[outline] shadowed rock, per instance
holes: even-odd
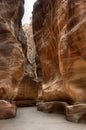
[[[34,80],[30,77],[27,75],[26,75],[21,82],[18,88],[18,93],[15,99],[15,101],[18,107],[19,106],[31,106],[36,105],[36,101],[38,96],[38,90],[40,86],[39,82],[38,82]]]
[[[38,90],[41,85],[37,74],[37,68],[38,68],[36,64],[36,53],[35,44],[33,40],[32,28],[32,24],[25,24],[23,27],[23,31],[22,42],[24,54],[26,59],[25,70],[24,76],[19,85],[18,90],[18,91],[15,101],[18,107],[19,106],[31,106],[36,105],[36,101],[38,96]]]
[[[0,100],[0,119],[7,119],[12,118],[16,116],[16,112],[17,110],[15,105],[9,103],[9,102],[2,100]]]
[[[36,100],[32,100],[28,99],[30,100],[26,99],[28,100],[16,100],[15,103],[17,107],[23,107],[36,106]]]
[[[51,101],[53,102],[41,102],[37,103],[37,110],[49,113],[58,113],[65,114],[66,112],[66,106],[67,106],[69,105],[65,102],[55,101]]]

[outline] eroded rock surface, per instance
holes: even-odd
[[[24,1],[22,0],[16,1],[18,0],[11,1],[13,0],[9,0],[5,1],[0,1],[0,10],[1,8],[0,15],[0,92],[1,94],[0,94],[1,98],[6,99],[8,99],[7,98],[11,100],[14,99],[17,93],[18,85],[20,81],[23,77],[24,73],[25,63],[24,55],[22,49],[21,43],[19,41],[19,36],[21,29],[21,21],[24,11]]]
[[[36,104],[36,100],[38,95],[38,90],[39,82],[35,80],[36,78],[36,66],[34,66],[35,62],[35,43],[33,47],[33,43],[32,33],[32,28],[28,27],[29,33],[29,35],[27,32],[27,30],[23,30],[21,21],[24,13],[24,0],[18,0],[20,1],[14,0],[9,0],[5,1],[0,1],[0,10],[1,8],[0,15],[0,98],[6,100],[11,100],[9,101],[15,100],[15,102],[17,105],[18,106],[27,106],[31,105]],[[29,62],[32,66],[27,67],[27,63]],[[31,50],[27,48],[31,46],[33,50],[33,51],[29,51]],[[30,41],[28,45],[27,47],[28,40],[29,41]],[[29,36],[25,36],[26,33]],[[34,56],[33,57],[33,53],[34,51]],[[28,55],[29,53],[30,55],[30,56]],[[33,74],[33,76],[30,75]]]
[[[36,63],[35,59],[36,55],[36,51],[35,44],[33,38],[32,26],[31,22],[30,24],[25,24],[23,27],[24,32],[25,34],[26,40],[26,44],[27,48],[25,49],[27,49],[26,54],[27,61],[26,70],[26,74],[27,72],[29,76],[35,79],[37,78],[36,69]]]
[[[26,37],[21,40],[24,41],[23,39],[27,38],[26,39],[26,57],[27,61],[26,70],[25,69],[26,73],[30,76],[28,77],[31,77],[36,80],[40,82],[42,81],[42,77],[41,66],[40,64],[38,55],[37,55],[35,43],[33,37],[32,23],[32,19],[30,24],[26,24],[23,26],[24,36],[24,37]]]
[[[84,106],[86,103],[86,95],[85,97],[86,91],[86,42],[86,17],[86,1],[84,0],[46,0],[39,0],[34,4],[33,17],[33,28],[34,38],[37,50],[40,60],[42,71],[43,76],[42,97],[43,101],[49,101],[47,102],[54,101],[63,101],[67,102],[72,105],[78,103],[76,108],[75,107],[73,108],[77,110],[76,111],[76,113],[78,112],[78,108],[79,108],[78,104],[80,103],[80,106],[83,102],[82,108],[83,114],[81,114],[84,120],[86,120],[86,115],[85,111]],[[77,122],[79,122],[79,117],[78,115],[76,120],[76,117],[73,117],[72,121]],[[68,120],[71,120],[71,116],[69,116]],[[70,108],[69,111],[71,111]]]
[[[36,101],[38,96],[38,90],[40,86],[41,85],[39,80],[38,78],[37,71],[36,56],[36,51],[35,44],[33,38],[32,28],[32,24],[26,24],[23,26],[22,39],[22,45],[26,61],[25,68],[24,76],[19,85],[18,90],[18,91],[15,101],[17,105],[18,106],[22,107],[23,106],[31,106],[36,105]]]
[[[0,119],[7,119],[12,118],[16,116],[16,113],[17,109],[15,105],[9,103],[9,102],[2,100],[0,100]]]
[[[38,82],[34,80],[30,77],[28,75],[24,76],[24,77],[21,82],[18,88],[18,93],[15,99],[15,101],[18,107],[19,105],[20,107],[23,106],[31,106],[36,105],[36,101],[38,97],[38,90],[40,86],[39,82]]]
[[[1,0],[0,3],[0,99],[6,100],[10,100],[10,101],[14,100],[18,92],[18,87],[23,77],[25,69],[25,60],[23,52],[21,43],[20,42],[21,37],[20,37],[22,26],[21,21],[24,11],[24,0],[9,0],[3,1]],[[16,115],[16,111],[14,105],[13,105],[8,102],[4,101],[0,101],[0,118],[4,118],[2,119],[14,117]]]

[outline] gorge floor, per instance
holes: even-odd
[[[0,120],[0,130],[86,130],[86,124],[79,124],[73,123],[66,121],[64,115],[58,114],[50,114],[44,113],[37,111],[36,107],[28,107],[24,108],[18,108],[17,114],[16,118],[5,120]]]

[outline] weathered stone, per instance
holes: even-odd
[[[36,100],[16,100],[15,103],[17,107],[23,107],[36,106]]]
[[[79,104],[68,106],[66,108],[66,119],[69,121],[79,123],[86,123],[86,104],[85,104],[81,103],[83,104]]]
[[[63,5],[62,10],[59,10],[58,15],[58,21],[59,33],[60,37],[59,38],[58,51],[59,59],[60,71],[63,78],[63,82],[65,91],[67,93],[68,97],[72,99],[74,102],[78,102],[82,103],[85,102],[86,104],[86,95],[85,97],[86,91],[86,57],[86,43],[85,45],[86,39],[86,28],[85,30],[86,24],[86,17],[85,19],[86,13],[86,1],[82,0],[78,0],[72,1],[73,0],[69,0],[65,2],[63,0]],[[59,6],[60,8],[62,4],[62,3],[60,1]]]
[[[0,100],[0,119],[7,119],[12,118],[16,116],[16,112],[17,110],[15,105],[9,103],[9,102],[2,100]]]
[[[68,105],[66,102],[54,101],[50,102],[41,102],[37,103],[37,110],[49,113],[58,113],[65,114],[66,112],[66,108]]]
[[[44,101],[37,103],[37,110],[40,111],[48,113],[54,113],[65,114],[66,115],[66,119],[69,121],[77,123],[86,123],[86,110],[85,112],[86,108],[86,104],[80,103],[82,104],[70,105],[65,102],[58,101],[46,102],[42,102]]]
[[[36,51],[35,44],[33,38],[32,28],[32,24],[26,24],[23,26],[24,34],[25,32],[26,42],[26,46],[27,46],[26,50],[27,48],[26,53],[27,64],[26,67],[26,73],[31,77],[35,79],[37,79],[36,68],[36,63],[35,59],[36,55]]]
[[[18,88],[18,93],[15,99],[16,100],[33,100],[37,99],[38,95],[38,91],[39,83],[38,83],[30,77],[27,75],[22,79],[22,80]]]
[[[79,103],[81,104],[86,103],[86,95],[85,97],[86,91],[86,43],[85,45],[86,39],[86,17],[85,19],[86,13],[86,1],[84,0],[46,0],[39,0],[34,4],[33,17],[33,27],[34,39],[39,57],[41,65],[43,78],[42,94],[41,98],[42,97],[43,101],[61,101],[70,102],[70,104],[74,104]],[[82,109],[83,113],[85,113],[85,111],[83,104],[81,110]],[[81,117],[85,120],[85,114]],[[75,121],[75,119],[72,120]]]
[[[18,0],[12,1],[13,0],[9,0],[5,1],[0,1],[0,35],[0,97],[4,99],[8,99],[12,100],[16,97],[18,89],[18,85],[20,81],[23,77],[25,68],[25,62],[24,55],[22,49],[21,43],[19,41],[19,35],[21,31],[21,21],[24,11],[24,0]]]
[[[27,63],[25,71],[29,76],[30,77],[34,78],[34,79],[39,81],[40,83],[42,80],[42,75],[41,68],[38,56],[36,50],[36,48],[33,37],[32,22],[32,20],[30,24],[26,24],[23,26],[23,30],[24,34],[22,41],[25,41],[23,43],[27,44],[26,45],[26,47],[25,52],[26,52],[25,56],[27,60]]]
[[[35,44],[33,40],[32,28],[32,24],[25,24],[23,27],[23,35],[22,33],[23,37],[22,42],[24,54],[26,59],[25,70],[24,76],[20,83],[18,87],[18,92],[15,100],[16,100],[17,107],[18,106],[29,106],[36,105],[36,100],[38,96],[38,90],[41,85],[39,80],[38,77],[37,72],[37,68],[38,68],[36,64],[36,51]]]
[[[25,67],[25,60],[24,55],[22,50],[22,46],[20,42],[21,40],[20,33],[21,35],[22,26],[21,21],[24,11],[24,0],[6,0],[1,0],[0,3],[0,99],[3,99],[4,99],[3,101],[1,100],[0,101],[0,119],[4,119],[11,118],[16,116],[16,107],[8,102],[5,101],[4,100],[11,100],[10,101],[14,100],[18,92],[18,87],[24,75]]]
[[[85,94],[86,92],[85,86],[86,82],[85,83],[86,75],[86,71],[85,73],[86,67],[85,52],[86,48],[85,41],[86,41],[85,34],[85,25],[86,21],[84,16],[86,11],[85,6],[86,1],[80,1],[82,0],[77,1],[73,1],[69,0],[68,1],[62,0],[49,0],[47,1],[43,0],[39,0],[35,3],[33,13],[33,26],[34,38],[36,45],[42,68],[43,78],[43,100],[65,100],[67,99],[72,100],[75,102],[85,102],[86,100]],[[82,49],[83,51],[80,50]]]

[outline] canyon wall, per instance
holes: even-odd
[[[49,109],[53,109],[53,105],[56,106],[55,101],[58,102],[67,102],[68,104],[67,106],[63,104],[63,106],[66,106],[66,119],[75,122],[82,122],[83,119],[86,123],[86,114],[85,110],[86,106],[86,86],[85,88],[86,82],[86,28],[86,1],[84,0],[46,0],[36,0],[38,1],[34,4],[33,17],[33,27],[34,39],[36,46],[37,52],[39,56],[40,62],[41,65],[43,78],[42,93],[41,97],[43,102],[42,104],[38,105],[39,109],[39,110],[48,111]],[[54,104],[51,102],[54,101]],[[51,106],[48,105],[51,103]]]
[[[2,101],[5,100],[11,100],[11,101],[16,97],[18,90],[18,86],[23,77],[25,69],[25,60],[24,55],[22,50],[22,46],[20,42],[21,36],[21,21],[24,11],[24,0],[18,0],[20,1],[14,0],[9,0],[5,1],[1,0],[0,3],[0,99],[4,99],[2,100],[0,100],[0,113],[5,113],[1,115],[0,114],[0,118],[7,118],[14,117],[15,114],[16,116],[16,107],[12,106],[11,104],[6,101]],[[13,110],[14,108],[15,110],[15,111]]]
[[[85,19],[86,13],[86,1],[84,0],[38,0],[34,5],[32,23],[32,25],[27,27],[22,28],[22,24],[21,22],[24,12],[24,0],[1,0],[0,3],[0,119],[10,118],[16,116],[16,105],[9,103],[15,100],[15,104],[18,106],[29,106],[36,105],[36,101],[38,97],[38,88],[40,91],[40,96],[38,104],[38,110],[49,112],[61,112],[65,114],[67,120],[75,122],[86,122],[86,89],[85,84],[86,86],[86,44],[85,46],[86,39],[85,34],[86,36],[86,17]],[[34,41],[32,40],[34,35]],[[42,84],[42,90],[41,87],[41,82]],[[35,40],[35,45],[33,44]],[[36,50],[34,49],[36,45]]]
[[[35,44],[33,38],[32,28],[32,24],[30,23],[31,24],[27,24],[23,25],[22,30],[22,39],[21,41],[23,49],[23,52],[25,56],[26,61],[25,65],[25,69],[24,76],[20,83],[18,87],[18,91],[17,95],[15,99],[17,107],[18,106],[32,106],[36,105],[36,100],[38,96],[38,89],[41,85],[41,82],[39,80],[37,72],[38,73],[37,67],[38,69],[37,65],[38,65],[36,58],[37,57],[36,52]]]
[[[38,95],[38,88],[39,84],[35,79],[30,76],[29,72],[30,68],[25,67],[27,66],[27,39],[23,30],[21,21],[24,13],[24,0],[1,0],[0,3],[0,119],[2,119],[14,117],[16,116],[16,106],[13,104],[10,103],[15,100],[15,104],[18,106],[31,106],[36,104],[36,100]],[[29,54],[31,53],[29,52],[28,52]]]
[[[1,8],[0,15],[0,92],[1,94],[0,94],[1,98],[6,99],[11,99],[15,97],[17,93],[17,88],[18,84],[23,77],[24,73],[25,60],[24,55],[22,50],[22,46],[20,42],[19,43],[21,28],[21,21],[24,11],[24,1],[22,0],[16,1],[18,0],[11,1],[13,0],[9,0],[5,1],[0,1],[0,10]]]

